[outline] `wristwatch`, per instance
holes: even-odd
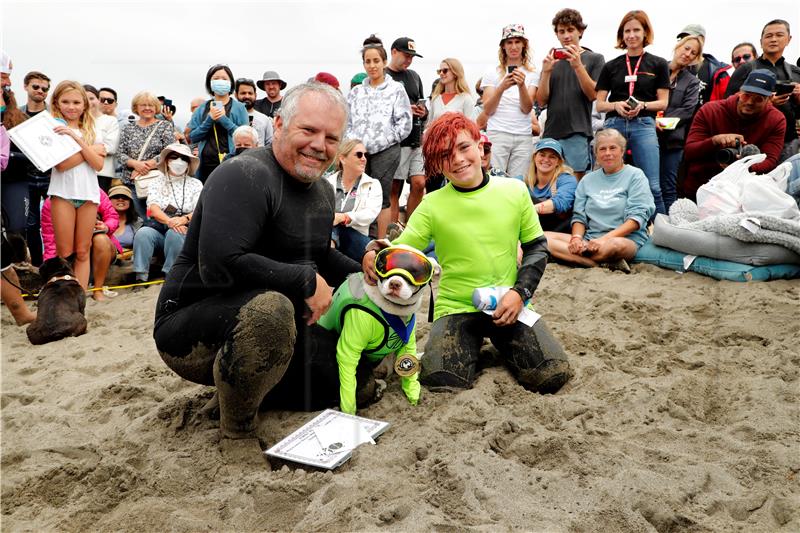
[[[643,110],[645,110],[646,112],[647,108],[647,102],[643,102]]]

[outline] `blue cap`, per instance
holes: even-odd
[[[555,151],[563,161],[564,157],[563,150],[561,144],[557,140],[550,138],[541,138],[536,144],[534,148],[534,153],[535,153],[543,149],[549,149]]]
[[[775,90],[776,82],[777,81],[776,76],[773,72],[765,69],[758,69],[751,72],[746,79],[740,90],[743,92],[753,93],[765,96],[771,96]]]

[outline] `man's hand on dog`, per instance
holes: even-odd
[[[316,273],[316,288],[314,294],[310,297],[306,298],[305,302],[308,308],[304,316],[308,325],[314,324],[328,309],[332,302],[332,297],[333,293],[332,289],[320,275]]]
[[[492,316],[497,326],[506,326],[514,324],[523,308],[523,301],[519,294],[515,291],[509,290],[502,298]]]

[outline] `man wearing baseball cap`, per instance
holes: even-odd
[[[260,81],[259,79],[256,83],[259,88],[267,93],[265,98],[257,100],[254,105],[254,109],[274,119],[276,113],[280,108],[282,101],[281,91],[286,88],[287,84],[276,71],[265,71]]]
[[[726,165],[718,162],[717,156],[720,150],[748,145],[754,145],[767,156],[766,160],[750,167],[750,171],[760,174],[769,172],[776,167],[782,149],[786,122],[781,112],[772,105],[771,100],[776,84],[776,76],[768,70],[760,69],[752,71],[743,84],[739,92],[725,99],[707,103],[700,108],[693,121],[686,140],[684,158],[687,165],[687,176],[679,186],[683,196],[694,200],[698,188],[723,169]]]
[[[391,58],[385,72],[394,80],[403,84],[411,104],[412,118],[412,131],[401,143],[401,161],[395,173],[390,196],[390,210],[391,222],[397,222],[399,217],[399,201],[404,183],[408,181],[411,188],[406,207],[406,214],[409,218],[420,202],[425,192],[425,179],[421,146],[423,125],[428,112],[424,102],[424,89],[419,75],[409,68],[415,57],[423,57],[418,53],[415,41],[408,37],[400,37],[394,41],[391,47]]]

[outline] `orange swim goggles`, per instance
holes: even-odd
[[[416,249],[402,245],[395,245],[379,251],[375,258],[375,270],[378,277],[384,279],[394,275],[402,276],[415,286],[423,286],[431,280],[433,273],[433,265],[427,257]]]

